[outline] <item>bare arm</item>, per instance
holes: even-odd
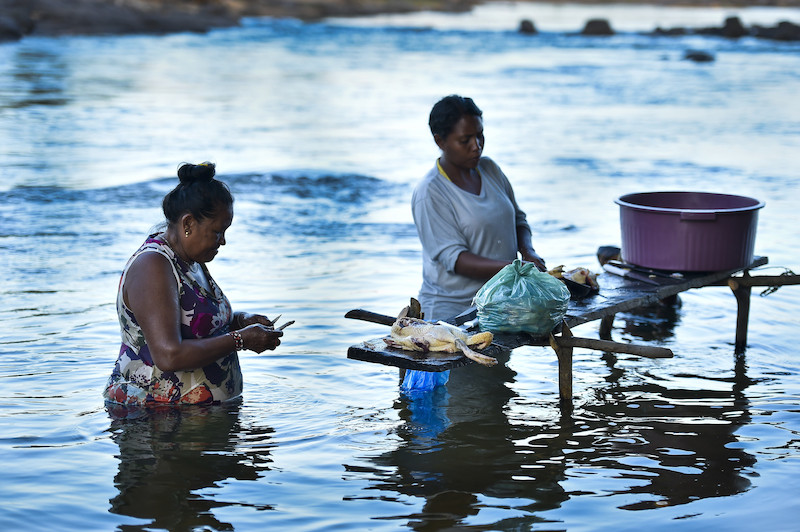
[[[520,253],[523,261],[529,262],[533,262],[540,271],[547,271],[544,259],[541,258],[532,247],[531,238],[531,232],[529,228],[525,226],[517,226],[517,239]]]
[[[464,250],[457,258],[454,270],[457,274],[480,280],[488,280],[497,273],[505,266],[512,262],[490,259]],[[531,244],[531,232],[527,227],[521,226],[517,226],[517,236],[519,244],[519,250],[522,256],[522,260],[528,262],[533,262],[540,271],[546,271],[544,260],[536,253]]]
[[[145,336],[154,364],[163,371],[191,370],[206,366],[235,349],[234,339],[228,335],[202,339],[181,339],[181,313],[176,283],[169,260],[156,253],[144,253],[137,258],[129,268],[123,288],[123,296],[127,305],[133,312]],[[246,348],[258,352],[277,347],[282,332],[268,330],[264,325],[250,325],[240,331]]]
[[[488,280],[510,262],[491,259],[466,251],[459,253],[454,269],[455,273],[479,280]]]

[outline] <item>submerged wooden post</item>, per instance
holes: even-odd
[[[732,277],[728,279],[728,285],[732,290],[737,301],[737,319],[735,349],[736,352],[742,352],[746,348],[748,327],[751,291],[753,286],[758,286],[777,287],[789,285],[800,285],[800,275],[794,274],[791,270],[787,270],[784,274],[776,276],[750,276],[748,270],[744,270],[742,277]]]
[[[611,314],[602,317],[600,322],[599,331],[599,338],[606,340],[611,340],[612,336],[611,332],[613,327],[613,323],[615,318],[615,314]]]
[[[559,345],[556,338],[551,333],[550,338],[550,344],[556,353],[559,365],[559,396],[561,408],[568,411],[572,411],[572,373],[573,351],[572,346],[566,345]],[[567,338],[572,337],[572,334],[565,321],[561,329],[561,336]]]
[[[745,271],[741,280],[746,282],[740,282],[732,278],[727,282],[732,290],[737,302],[737,320],[736,325],[735,348],[735,352],[742,352],[746,349],[749,318],[750,300],[752,286],[745,280],[749,278],[749,272]]]

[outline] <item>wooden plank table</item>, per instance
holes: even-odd
[[[736,349],[743,349],[746,342],[750,287],[759,283],[740,282],[749,278],[749,270],[767,264],[767,257],[756,257],[750,266],[714,272],[684,273],[677,277],[658,272],[653,275],[631,278],[604,272],[598,276],[599,292],[584,299],[571,300],[563,324],[548,337],[536,337],[526,334],[495,334],[493,344],[480,351],[492,357],[524,345],[550,345],[556,352],[559,362],[559,393],[562,407],[572,409],[572,347],[586,347],[614,352],[624,352],[653,357],[671,356],[671,352],[663,348],[622,344],[608,341],[615,314],[649,305],[675,296],[687,290],[717,285],[731,285],[738,304],[737,316]],[[348,358],[394,366],[401,368],[429,371],[442,371],[473,363],[461,353],[420,353],[388,348],[380,337],[348,348]],[[573,338],[571,331],[572,327],[600,319],[600,340]],[[352,311],[345,316],[389,325],[395,319],[363,311]],[[477,309],[473,308],[447,321],[471,331],[470,324],[477,316]],[[364,318],[362,314],[373,314],[377,319]]]

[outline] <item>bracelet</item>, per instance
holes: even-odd
[[[236,351],[240,351],[244,349],[243,343],[243,339],[239,331],[232,331],[228,333],[234,340],[235,348]]]

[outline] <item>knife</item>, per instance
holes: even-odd
[[[287,327],[295,323],[294,319],[283,324],[275,329],[277,331],[281,331]]]
[[[635,272],[645,274],[645,275],[658,277],[675,280],[683,277],[680,273],[670,273],[663,271],[655,270],[615,260],[609,260],[609,264]]]
[[[603,265],[604,270],[610,273],[629,279],[638,281],[657,286],[661,286],[662,284],[646,275],[630,271],[630,270],[607,263]]]

